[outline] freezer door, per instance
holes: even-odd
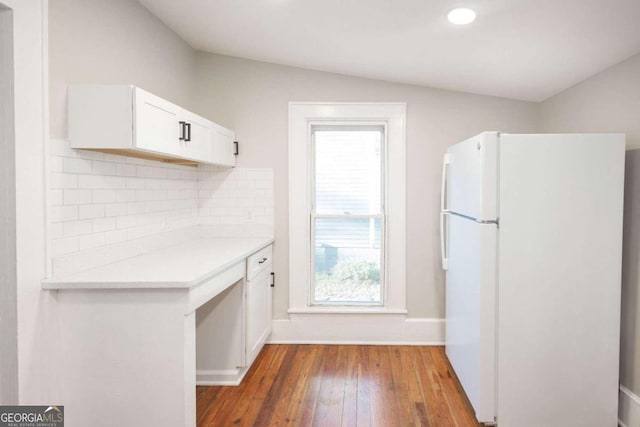
[[[498,132],[485,132],[474,137],[450,147],[448,151],[448,159],[446,191],[447,197],[446,210],[482,220],[497,220],[498,156]]]
[[[449,266],[446,279],[446,353],[475,411],[478,421],[485,423],[494,423],[496,390],[496,315],[495,311],[496,291],[497,226],[493,224],[483,224],[449,213],[448,218],[449,242]]]

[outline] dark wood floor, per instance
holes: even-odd
[[[466,398],[461,392],[446,360],[443,347],[327,345],[266,345],[239,387],[197,387],[197,418],[199,427],[217,426],[318,426],[323,427],[346,426],[405,426],[456,427],[478,426]]]

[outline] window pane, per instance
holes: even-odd
[[[382,155],[381,157],[382,132],[374,130],[319,131],[315,132],[315,212],[322,214],[376,214],[381,212]]]
[[[344,218],[316,218],[314,226],[315,234],[314,262],[315,276],[315,302],[336,302],[381,303],[381,218]]]

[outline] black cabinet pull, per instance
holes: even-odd
[[[179,140],[185,140],[185,123],[184,121],[180,121],[179,123],[180,127],[180,131]]]
[[[186,132],[185,141],[191,141],[191,123],[185,123],[186,128]]]
[[[234,155],[237,156],[239,155],[239,145],[238,141],[234,141],[235,149]]]
[[[263,264],[264,262],[268,260],[268,258],[262,258],[259,262],[259,264]]]
[[[270,286],[271,288],[275,287],[275,273],[273,272],[270,273],[272,280]]]

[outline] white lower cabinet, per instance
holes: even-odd
[[[203,163],[235,167],[237,146],[234,132],[166,100],[134,86],[126,85],[71,85],[68,91],[68,116],[69,138],[72,148],[97,150],[106,152],[187,164]]]
[[[246,301],[247,323],[246,344],[245,348],[246,352],[245,358],[248,366],[252,363],[263,347],[271,332],[272,326],[272,287],[271,262],[268,267],[252,280],[246,282]]]
[[[196,381],[197,385],[238,385],[264,346],[272,330],[272,246],[269,245],[247,258],[245,279],[238,282],[196,310]]]

